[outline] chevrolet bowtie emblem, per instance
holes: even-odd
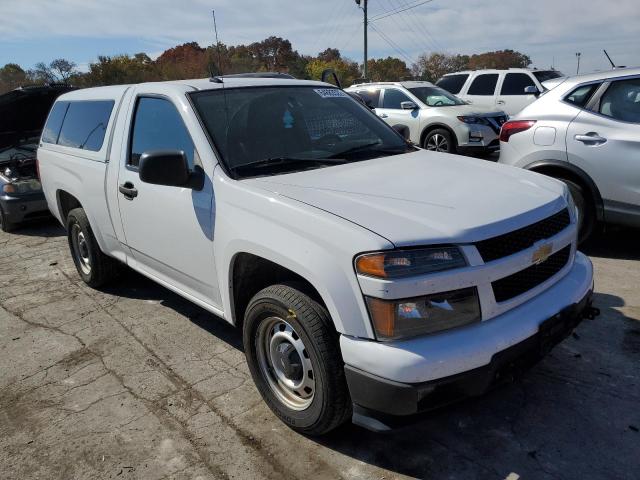
[[[545,244],[541,246],[533,252],[532,256],[532,260],[533,264],[537,265],[543,263],[548,259],[551,254],[552,250],[552,245],[550,242],[549,244]]]

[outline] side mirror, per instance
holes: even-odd
[[[189,171],[188,163],[185,155],[183,151],[175,150],[156,150],[143,153],[140,158],[139,165],[139,177],[142,182],[159,185],[190,188],[197,190],[201,190],[204,185],[204,172],[200,167],[196,167],[194,172]]]
[[[402,101],[400,105],[402,110],[413,110],[418,109],[418,107],[414,102],[410,101]]]
[[[527,94],[539,95],[540,93],[539,89],[535,86],[533,85],[531,85],[524,88],[524,93]]]

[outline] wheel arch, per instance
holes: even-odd
[[[555,178],[561,177],[574,182],[585,188],[589,193],[590,198],[595,208],[596,217],[598,221],[604,221],[604,203],[598,188],[592,178],[582,169],[572,164],[556,160],[541,160],[529,164],[524,167],[525,169],[546,175]]]
[[[425,126],[422,131],[420,137],[420,146],[422,147],[427,136],[431,131],[438,129],[444,129],[448,131],[452,137],[456,147],[459,144],[458,139],[455,133],[451,127],[443,123],[435,122],[436,123],[431,123]]]
[[[75,208],[83,208],[81,203],[76,196],[62,189],[58,189],[56,192],[56,200],[61,222],[66,226],[66,220],[68,216],[69,212]]]

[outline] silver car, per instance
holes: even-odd
[[[357,84],[350,87],[345,91],[357,94],[381,118],[391,126],[402,133],[415,144],[429,150],[450,153],[486,155],[499,149],[498,137],[501,125],[506,121],[507,116],[504,112],[489,108],[473,106],[431,83],[424,81],[408,81],[406,82],[384,82]]]
[[[640,227],[640,68],[626,68],[568,78],[561,82],[503,125],[500,136],[501,146],[499,162],[532,170],[557,178],[568,185],[577,207],[581,223],[580,238],[584,241],[592,231],[597,221]]]

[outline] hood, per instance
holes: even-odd
[[[72,87],[60,85],[52,85],[50,86],[41,86],[21,87],[0,96],[0,148],[7,148],[15,145],[27,138],[40,136],[50,109],[57,97],[62,94],[73,89]]]
[[[483,109],[482,107],[471,105],[454,105],[456,106],[438,107],[431,107],[434,108],[441,108],[447,112],[455,112],[456,115],[475,116],[483,117],[506,116],[505,112],[491,109],[492,108],[487,108]]]
[[[534,223],[560,210],[565,203],[563,196],[564,188],[558,181],[526,170],[455,155],[420,150],[412,153],[282,175],[245,180],[255,186],[335,214],[378,234],[398,246],[445,243],[464,243],[482,240]]]

